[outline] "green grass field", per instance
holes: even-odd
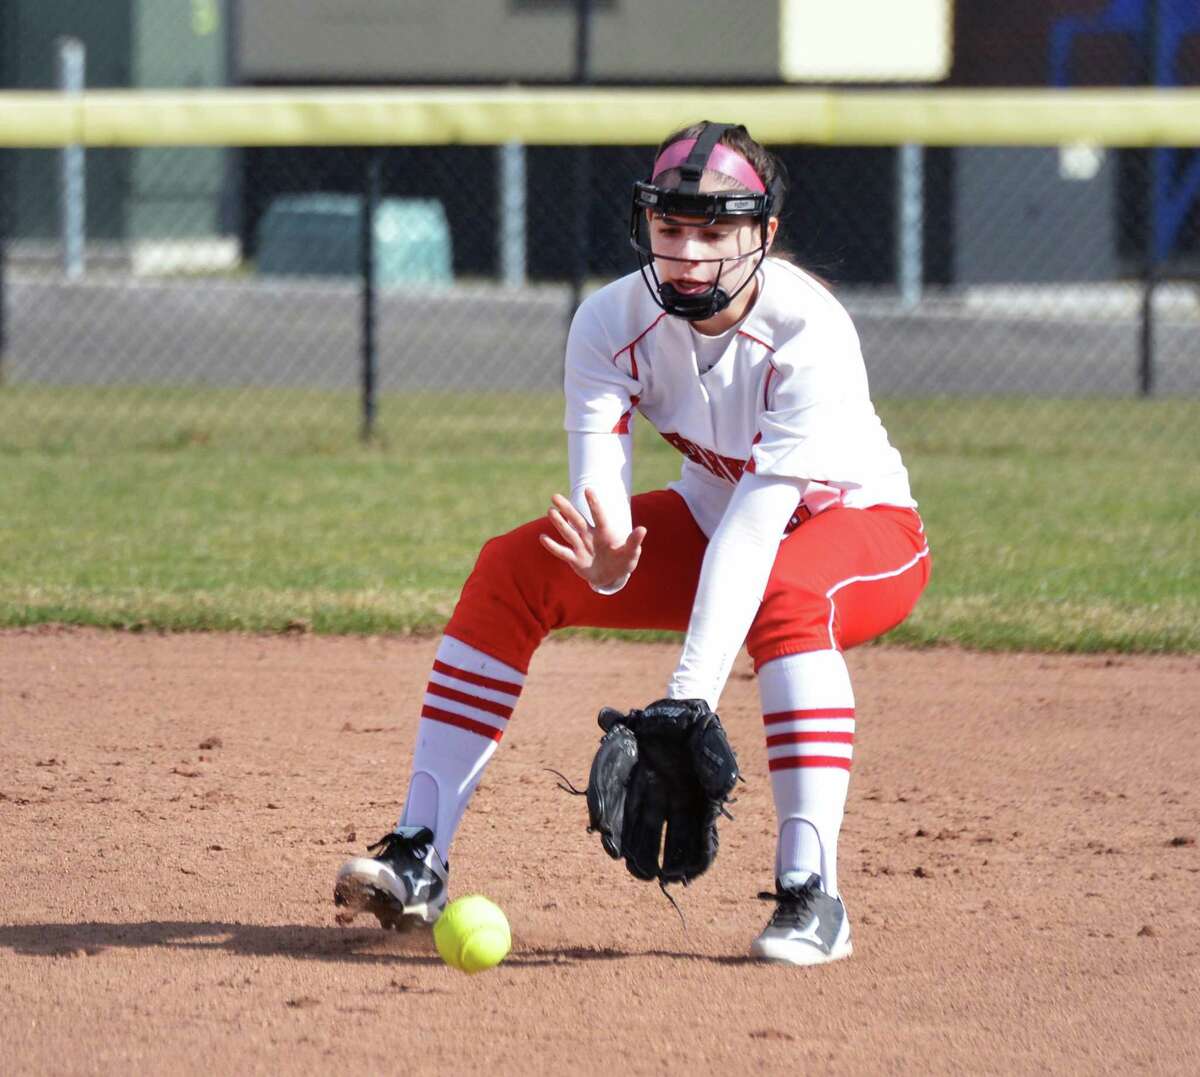
[[[8,386],[0,389],[0,625],[56,622],[185,630],[222,629],[277,631],[298,625],[329,633],[432,633],[440,628],[483,540],[544,511],[550,493],[563,487],[566,467],[557,396],[394,396],[381,401],[380,442],[368,448],[357,444],[355,403],[350,395],[274,391],[260,393],[124,390],[53,390]],[[915,615],[888,639],[909,644],[1071,651],[1200,652],[1200,404],[1195,401],[881,401],[880,410],[908,464],[934,551],[934,579]],[[660,487],[678,472],[679,455],[643,427],[638,440],[637,488]]]

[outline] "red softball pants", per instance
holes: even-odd
[[[634,495],[631,505],[633,524],[648,528],[639,565],[622,591],[602,596],[538,543],[541,532],[558,538],[552,524],[544,516],[485,543],[445,632],[524,673],[534,652],[550,631],[568,627],[687,630],[707,541],[680,495],[664,490]],[[756,668],[779,656],[816,650],[847,649],[883,635],[910,614],[928,580],[931,566],[922,522],[914,509],[877,505],[868,509],[831,508],[807,520],[782,541],[758,614],[745,641]]]

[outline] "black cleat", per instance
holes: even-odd
[[[334,900],[339,909],[337,918],[340,923],[350,923],[361,911],[374,914],[383,928],[402,931],[416,924],[431,925],[438,919],[447,902],[448,870],[434,847],[432,831],[426,827],[399,827],[368,848],[372,857],[354,857],[340,868],[335,884]]]

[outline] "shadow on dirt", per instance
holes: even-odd
[[[0,925],[0,947],[21,955],[55,958],[95,956],[111,949],[153,949],[210,951],[249,956],[278,956],[358,964],[440,965],[430,934],[416,932],[405,934],[360,929],[304,925],[259,925],[218,922],[152,921],[139,923],[105,923],[101,922]],[[728,965],[751,964],[750,958],[659,950],[648,951],[577,947],[551,948],[522,948],[520,942],[506,961],[508,967],[554,966],[599,961],[665,958]]]
[[[536,966],[610,960],[633,960],[651,958],[663,958],[679,961],[699,961],[711,964],[737,966],[761,964],[748,956],[734,955],[717,955],[664,950],[624,950],[613,948],[587,948],[583,947],[549,948],[519,948],[505,961],[506,965],[510,964]],[[4,936],[0,928],[0,940]]]
[[[49,957],[93,956],[110,949],[161,949],[211,951],[250,956],[280,956],[368,964],[439,964],[430,936],[391,934],[376,929],[362,930],[304,925],[261,925],[218,922],[149,922],[135,923],[55,923],[0,926],[0,947],[25,955]]]

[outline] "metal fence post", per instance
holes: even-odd
[[[60,207],[63,268],[67,279],[77,279],[83,275],[85,263],[86,197],[85,151],[81,145],[64,146],[60,153]],[[56,40],[57,52],[57,79],[59,89],[65,94],[76,94],[84,91],[86,56],[83,42],[74,37],[61,37]]]
[[[362,413],[361,438],[365,443],[373,439],[377,410],[377,351],[376,347],[377,311],[376,266],[374,235],[374,224],[381,195],[382,181],[382,150],[373,147],[367,151],[360,223],[360,250],[362,289],[361,360],[361,403]]]
[[[1156,220],[1159,209],[1158,188],[1158,175],[1159,151],[1152,148],[1149,152],[1149,169],[1146,185],[1146,217],[1142,263],[1142,294],[1140,308],[1139,358],[1138,369],[1138,391],[1142,397],[1152,396],[1154,384],[1155,335],[1154,297],[1159,275]]]
[[[526,239],[527,235],[526,196],[526,152],[523,143],[509,142],[499,147],[499,173],[500,262],[501,278],[507,288],[520,288],[526,283],[527,271]]]
[[[591,186],[591,159],[589,146],[579,146],[573,154],[574,208],[573,235],[572,298],[569,314],[570,320],[581,301],[589,266],[589,233]],[[576,51],[575,84],[586,85],[591,82],[591,38],[593,7],[593,0],[576,0]]]
[[[924,147],[912,143],[899,146],[897,157],[897,269],[898,287],[902,304],[907,308],[914,308],[920,303],[923,287]]]
[[[1138,384],[1140,396],[1147,397],[1153,393],[1155,348],[1154,295],[1158,281],[1160,253],[1158,238],[1159,225],[1158,220],[1162,209],[1160,198],[1164,177],[1165,151],[1156,147],[1147,151],[1148,158],[1142,274],[1143,287],[1139,347]],[[1159,73],[1157,60],[1161,35],[1161,19],[1160,0],[1149,0],[1147,7],[1147,29],[1144,47],[1146,82],[1151,86],[1159,83]]]

